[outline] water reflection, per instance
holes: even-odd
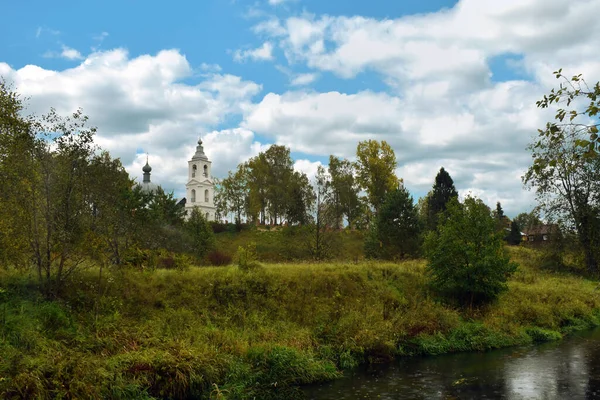
[[[305,388],[304,392],[308,399],[494,399],[589,399],[600,398],[600,330],[576,335],[566,340],[537,346],[520,347],[484,353],[445,355],[446,356],[403,359],[392,365],[377,366],[355,371],[344,379],[323,385]]]

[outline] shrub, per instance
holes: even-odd
[[[256,245],[253,241],[245,247],[240,246],[236,255],[237,266],[238,265],[240,269],[245,270],[254,269],[252,268],[261,267],[257,260]]]
[[[223,252],[216,250],[210,252],[207,256],[208,260],[212,266],[223,266],[231,264],[232,260],[231,256]]]
[[[510,261],[505,251],[501,234],[496,233],[494,220],[488,207],[479,199],[467,197],[462,205],[455,198],[450,201],[436,231],[431,232],[426,238],[425,249],[428,262],[428,270],[432,286],[446,296],[468,302],[470,306],[474,304],[493,300],[502,292],[507,290],[507,279],[516,270],[517,265]]]

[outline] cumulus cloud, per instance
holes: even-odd
[[[294,86],[302,86],[307,85],[314,82],[317,78],[319,74],[313,73],[302,73],[293,77],[291,81],[291,85]]]
[[[351,78],[366,70],[373,70],[384,74],[390,83],[399,84],[417,81],[446,81],[455,89],[482,86],[488,81],[490,73],[487,62],[490,57],[509,53],[524,54],[524,65],[535,72],[542,72],[550,59],[557,65],[568,67],[576,60],[581,60],[581,54],[590,54],[587,70],[599,72],[600,54],[590,51],[600,43],[600,29],[594,18],[600,11],[600,0],[573,2],[566,0],[543,1],[539,0],[514,0],[499,2],[491,0],[460,0],[454,8],[431,13],[381,20],[363,17],[293,16],[284,20],[268,19],[254,27],[256,33],[278,38],[290,63],[303,62],[315,69],[332,72],[343,78]]]
[[[234,60],[238,62],[242,62],[248,59],[255,61],[259,61],[272,60],[274,57],[272,53],[273,51],[273,46],[271,42],[266,42],[260,47],[255,49],[247,50],[236,50],[234,53]]]
[[[390,142],[398,158],[398,174],[417,198],[429,190],[441,165],[451,174],[461,195],[471,192],[492,206],[499,200],[509,216],[533,207],[533,195],[523,190],[520,177],[532,161],[526,147],[546,121],[553,119],[553,111],[536,109],[535,101],[557,84],[551,72],[563,66],[567,74],[583,73],[592,83],[600,79],[600,25],[595,22],[600,11],[600,0],[505,0],[459,0],[453,8],[392,19],[302,14],[279,18],[265,12],[252,30],[262,46],[233,52],[234,60],[274,60],[273,51],[281,50],[289,66],[277,68],[289,78],[290,91],[275,90],[255,100],[262,85],[221,71],[220,67],[202,63],[199,83],[182,83],[198,78],[183,54],[173,49],[133,58],[123,49],[91,53],[78,66],[58,72],[31,65],[16,70],[0,62],[0,75],[14,81],[23,94],[31,97],[30,108],[41,113],[52,106],[67,114],[81,105],[100,129],[98,142],[122,158],[132,174],[139,176],[148,150],[155,180],[171,188],[181,188],[185,182],[187,161],[193,153],[198,136],[202,135],[207,155],[214,161],[214,174],[222,177],[241,162],[274,143],[289,146],[298,157],[294,167],[312,176],[320,163],[311,160],[331,154],[353,159],[358,141],[372,139]],[[318,79],[330,87],[332,74],[340,79],[384,83],[383,91],[364,90],[364,85],[339,86],[336,91],[323,92],[302,88]],[[511,56],[511,66],[524,79],[504,78],[490,65],[493,59]]]
[[[42,115],[52,106],[61,114],[66,115],[81,107],[90,118],[90,124],[99,128],[96,140],[100,146],[110,151],[112,155],[120,158],[132,176],[141,176],[141,167],[145,161],[145,155],[137,154],[149,152],[153,180],[170,189],[181,190],[187,175],[187,161],[193,154],[198,137],[223,121],[227,116],[243,112],[251,103],[251,98],[261,90],[261,85],[227,74],[210,73],[196,84],[182,83],[184,79],[192,77],[193,71],[185,56],[176,50],[165,50],[153,55],[131,56],[123,49],[92,53],[77,66],[61,71],[54,71],[31,65],[15,70],[5,63],[0,63],[0,75],[13,82],[20,93],[29,97],[29,111]],[[237,130],[235,134],[210,134],[206,136],[207,154],[213,152],[212,146],[235,149],[238,145],[240,157],[251,153],[256,147],[248,133]],[[217,163],[216,170],[222,173],[229,165]],[[234,164],[238,159],[224,157]],[[213,156],[222,157],[217,150]]]
[[[245,115],[243,126],[307,154],[322,155],[332,154],[352,158],[358,141],[367,139],[386,140],[393,146],[399,161],[398,174],[404,178],[407,186],[421,195],[430,189],[434,176],[442,165],[451,172],[461,193],[475,192],[491,205],[500,200],[509,214],[527,210],[533,205],[532,194],[522,190],[521,177],[531,161],[526,147],[545,122],[553,118],[553,112],[536,109],[535,101],[557,84],[551,72],[561,67],[569,74],[582,73],[594,82],[600,77],[600,54],[596,50],[600,45],[600,27],[593,20],[600,10],[600,0],[573,2],[566,0],[541,1],[537,0],[495,2],[491,0],[461,0],[454,7],[435,12],[390,19],[302,14],[282,19],[270,17],[256,24],[253,29],[255,34],[280,46],[290,66],[301,65],[315,71],[330,72],[343,79],[355,79],[362,74],[377,74],[390,89],[384,93],[365,91],[348,94],[335,92],[323,93],[295,91],[280,94],[269,93]],[[512,56],[511,66],[532,79],[500,82],[492,74],[491,59]]]
[[[82,54],[77,50],[64,45],[62,45],[62,50],[59,52],[49,51],[43,54],[45,58],[63,58],[69,60],[79,60],[83,59]]]

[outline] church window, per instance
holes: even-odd
[[[209,220],[209,214],[207,211],[206,215],[206,219]]]
[[[196,202],[196,193],[195,189],[192,189],[191,194],[191,201],[192,203]]]
[[[205,202],[209,202],[209,191],[207,188],[205,191]]]
[[[192,175],[191,173],[192,178],[195,177],[197,168],[198,167],[194,164],[192,167]]]
[[[206,178],[208,175],[208,169],[207,165],[204,165],[203,170],[204,170],[203,174]]]

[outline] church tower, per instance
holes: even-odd
[[[201,211],[203,216],[209,221],[214,221],[216,209],[214,203],[214,185],[211,175],[211,164],[204,152],[201,138],[196,148],[196,152],[188,163],[188,182],[186,185],[186,200],[185,207],[188,217],[195,206]]]

